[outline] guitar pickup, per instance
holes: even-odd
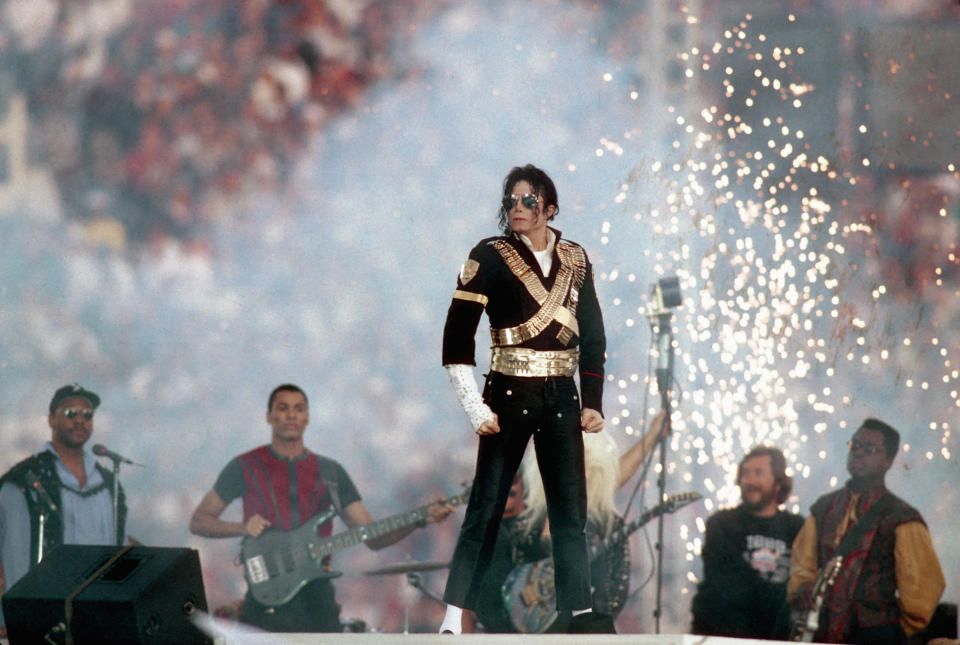
[[[264,582],[270,578],[262,555],[257,555],[247,560],[245,565],[247,570],[249,581],[253,584]]]

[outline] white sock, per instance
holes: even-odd
[[[458,635],[462,633],[462,609],[458,607],[448,604],[446,608],[445,616],[439,629],[439,633],[450,632]]]
[[[572,616],[577,616],[582,614],[591,612],[592,610],[591,608],[587,608],[585,609],[577,610],[573,610],[572,612]]]

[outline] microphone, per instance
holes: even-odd
[[[671,324],[671,309],[681,306],[682,296],[678,278],[674,276],[660,279],[657,284],[653,285],[649,310],[647,314],[652,326],[655,318],[658,325],[657,345],[658,349],[658,362],[656,373],[658,388],[665,406],[667,393],[672,379],[673,367],[673,332]]]
[[[670,385],[669,381],[673,371],[673,348],[672,343],[673,337],[670,325],[669,315],[660,315],[659,328],[657,336],[658,358],[656,373],[658,385],[658,389],[662,395],[668,391]]]
[[[31,470],[27,470],[24,477],[29,485],[35,492],[40,501],[48,507],[50,511],[54,513],[57,512],[57,506],[52,499],[41,483],[38,476]]]
[[[138,465],[137,463],[119,454],[108,449],[102,444],[97,443],[92,447],[92,451],[95,455],[108,458],[115,462],[125,463],[133,465]]]
[[[672,330],[669,329],[670,322],[667,320],[662,320],[657,339],[658,345],[658,364],[657,369],[668,370],[672,368],[672,360],[673,356],[672,347]]]

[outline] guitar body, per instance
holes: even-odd
[[[831,559],[820,572],[815,582],[811,593],[812,597],[812,606],[807,612],[803,612],[794,625],[790,641],[799,642],[812,642],[819,628],[819,620],[826,592],[835,582],[843,563],[843,556],[838,555]]]
[[[327,513],[316,519],[290,531],[267,528],[258,538],[245,537],[242,543],[241,554],[245,576],[252,596],[263,605],[276,606],[289,602],[307,582],[316,579],[337,577],[342,573],[329,570],[325,564],[324,557],[313,557],[310,546],[318,541],[317,528],[330,519]]]
[[[552,557],[520,565],[511,571],[502,588],[504,601],[513,625],[522,633],[544,633],[557,618],[554,567]]]
[[[544,633],[557,618],[554,566],[552,557],[522,564],[513,569],[502,586],[502,599],[515,628],[522,633]],[[663,502],[645,513],[638,519],[613,532],[611,536],[597,545],[591,545],[590,560],[594,562],[614,546],[625,540],[633,532],[655,517],[675,510],[701,498],[698,492],[693,491],[669,497]]]
[[[429,515],[429,508],[433,504],[429,504],[324,538],[317,537],[317,528],[334,517],[336,512],[331,510],[290,531],[267,529],[259,537],[244,537],[241,548],[241,560],[251,596],[265,606],[279,606],[288,602],[311,580],[340,576],[340,572],[331,571],[325,564],[326,557],[333,553],[402,528],[425,521]],[[446,499],[452,506],[465,503],[469,494],[466,488],[463,493]]]

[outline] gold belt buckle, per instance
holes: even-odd
[[[492,348],[491,370],[513,376],[541,377],[562,376],[571,376],[575,373],[579,354],[578,350],[541,351],[509,347],[505,348],[496,346]]]

